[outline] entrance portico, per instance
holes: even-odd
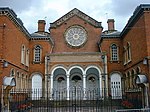
[[[81,93],[84,94],[79,97],[88,98],[88,95],[85,96],[86,91],[91,90],[98,89],[98,90],[102,89],[102,82],[101,69],[94,65],[87,66],[89,67],[83,68],[82,66],[76,65],[73,66],[69,68],[67,68],[61,65],[54,68],[51,73],[51,80],[50,89],[52,92],[57,91],[66,91],[66,93],[64,92],[61,93],[66,96],[69,101],[69,98],[73,97],[73,94],[69,94],[70,91],[74,91],[74,89],[80,90],[84,91]],[[53,93],[53,97],[57,98],[58,97],[56,93]],[[99,94],[101,94],[100,92]]]

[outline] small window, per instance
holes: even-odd
[[[129,41],[127,44],[127,58],[128,62],[131,61],[131,49]]]
[[[21,52],[21,63],[24,64],[25,64],[25,47],[26,46],[22,45]]]
[[[14,78],[15,74],[15,70],[13,69],[11,69],[10,76],[13,76]]]
[[[138,67],[136,69],[137,74],[140,74],[141,73],[141,69],[142,68]]]
[[[27,49],[26,52],[26,66],[29,66],[29,49]]]
[[[95,80],[95,77],[91,76],[89,79],[89,81],[94,82],[95,82],[96,78]]]
[[[126,47],[124,45],[123,50],[123,56],[124,66],[127,62],[126,55]]]
[[[65,80],[63,77],[60,77],[56,80],[60,83]]]
[[[131,88],[131,76],[129,71],[127,74],[128,80],[127,78],[128,82],[128,88]]]
[[[37,45],[36,44],[34,51],[34,62],[41,62],[41,46]]]
[[[111,61],[118,61],[118,48],[116,44],[112,44],[111,47]]]

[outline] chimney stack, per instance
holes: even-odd
[[[115,23],[114,19],[108,19],[107,24],[108,22],[108,31],[114,31],[115,30],[114,25],[114,21]]]
[[[44,33],[45,31],[45,24],[46,24],[45,20],[38,20],[38,32]]]

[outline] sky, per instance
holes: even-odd
[[[102,22],[102,27],[103,25],[104,30],[107,30],[107,20],[110,19],[114,19],[115,21],[115,29],[119,31],[122,31],[129,19],[132,15],[137,6],[141,4],[150,4],[150,0],[0,0],[0,7],[8,7],[14,10],[14,11],[17,15],[17,17],[21,19],[24,24],[25,28],[31,33],[36,32],[38,28],[37,25],[38,20],[45,20],[46,22],[46,31],[48,31],[49,25],[73,9],[76,8],[85,13],[86,14],[99,22]]]

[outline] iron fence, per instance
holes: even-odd
[[[133,93],[124,91],[125,90],[112,90],[114,91],[108,89],[107,90],[94,89],[96,90],[80,90],[76,88],[72,90],[71,89],[68,93],[66,89],[62,90],[53,90],[52,92],[38,89],[26,90],[12,90],[9,95],[8,99],[9,103],[9,108],[11,112],[112,112],[116,110],[123,109],[140,109],[144,106],[143,105],[141,97],[141,92],[139,91]],[[107,95],[104,95],[104,91],[107,92]],[[7,99],[3,97],[3,102]],[[2,96],[6,95],[5,94],[4,92]]]

